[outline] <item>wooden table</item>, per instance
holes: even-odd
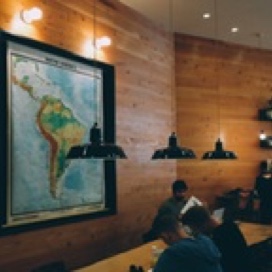
[[[142,266],[145,272],[150,268],[151,262],[151,253],[152,245],[154,245],[161,249],[166,248],[166,244],[161,240],[155,240],[155,241],[147,243],[138,247],[122,253],[116,255],[91,265],[87,266],[75,271],[80,272],[129,272],[129,268],[131,264],[138,266]]]
[[[82,268],[75,271],[78,272],[129,272],[129,266],[132,264],[143,267],[145,272],[150,268],[151,260],[151,249],[152,245],[156,245],[159,248],[167,248],[164,242],[160,240],[156,240],[156,241],[145,244],[136,248],[114,256],[101,261]],[[244,235],[248,245],[261,241],[269,237],[272,237],[272,226],[263,225],[252,223],[239,222],[238,224],[241,230]]]
[[[239,225],[239,227],[243,234],[246,240],[248,245],[250,245],[261,241],[266,239],[270,237],[272,237],[272,225],[263,225],[255,223],[251,223],[241,222],[237,224]]]

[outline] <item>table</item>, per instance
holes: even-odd
[[[142,266],[145,272],[150,268],[151,262],[151,258],[152,246],[154,245],[158,248],[162,249],[166,248],[166,244],[161,240],[157,240],[150,242],[133,249],[127,251],[123,253],[118,254],[114,256],[103,260],[91,265],[82,268],[74,271],[79,272],[129,272],[129,268],[131,264],[138,266]]]
[[[261,241],[266,239],[270,237],[272,237],[272,225],[264,225],[256,223],[238,222],[239,227],[243,234],[246,240],[248,245],[250,245]]]
[[[132,264],[143,267],[145,272],[150,268],[151,260],[151,249],[153,244],[159,248],[166,248],[166,244],[161,240],[155,240],[155,241],[142,245],[134,249],[116,255],[91,265],[79,269],[75,272],[129,272],[129,266]],[[272,237],[272,226],[263,225],[254,223],[237,222],[246,240],[248,245],[261,241],[269,237]]]

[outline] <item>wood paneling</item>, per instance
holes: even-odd
[[[103,1],[96,0],[95,21],[93,14],[93,0],[68,0],[0,0],[0,28],[15,34],[23,35],[70,51],[76,54],[84,56],[83,45],[86,39],[93,39],[94,25],[97,36],[108,35],[112,40],[112,46],[96,54],[99,59],[112,64],[116,66],[116,107],[117,141],[125,150],[130,159],[117,162],[117,186],[118,214],[114,216],[48,228],[0,238],[0,272],[20,272],[28,271],[33,267],[48,262],[61,259],[66,263],[67,267],[73,269],[112,255],[140,244],[142,234],[149,229],[158,206],[170,193],[170,186],[176,175],[176,162],[170,162],[163,163],[150,161],[154,149],[166,145],[167,138],[171,131],[171,66],[173,59],[171,48],[171,39],[168,34],[157,27],[140,15],[115,0]],[[31,7],[35,5],[42,8],[44,15],[43,20],[27,26],[18,20],[21,9]]]
[[[96,0],[96,18],[94,18],[93,0],[68,1],[64,0],[0,0],[0,24],[1,28],[12,33],[26,36],[70,51],[76,54],[84,56],[83,45],[86,39],[93,39],[95,23],[97,36],[108,35],[112,40],[112,46],[97,54],[97,58],[115,65],[116,69],[116,106],[117,142],[124,147],[129,159],[117,162],[117,187],[118,213],[114,216],[53,227],[0,238],[0,272],[23,272],[43,263],[63,259],[69,269],[76,268],[112,255],[140,244],[142,234],[149,228],[158,206],[170,193],[170,186],[176,175],[186,180],[189,186],[189,192],[211,203],[217,194],[236,187],[252,187],[258,168],[259,161],[271,156],[271,152],[258,147],[258,132],[264,128],[268,134],[272,133],[270,123],[257,121],[257,111],[266,104],[272,93],[272,54],[268,51],[254,49],[182,35],[176,35],[175,52],[176,92],[173,92],[171,82],[173,59],[171,36],[140,15],[115,0],[102,1]],[[195,149],[198,156],[198,160],[193,160],[154,162],[150,158],[155,148],[167,146],[167,138],[175,125],[175,118],[180,145]],[[204,151],[212,150],[219,133],[219,119],[221,135],[224,141],[225,149],[236,151],[240,159],[236,161],[207,162],[200,159]],[[18,22],[20,10],[34,5],[40,6],[44,12],[44,19],[30,26]],[[221,105],[219,118],[217,105]],[[176,108],[176,116],[171,115]]]
[[[175,40],[176,66],[176,84],[177,130],[185,146],[193,148],[197,153],[199,160],[195,161],[178,162],[177,175],[188,181],[191,192],[199,197],[203,197],[208,203],[213,203],[216,195],[228,190],[239,187],[252,188],[257,174],[260,161],[271,157],[271,151],[259,148],[258,136],[261,129],[265,130],[268,135],[272,135],[272,128],[271,123],[258,121],[258,109],[264,107],[271,97],[272,85],[272,52],[246,47],[195,37],[180,34],[176,34]],[[240,159],[231,161],[201,161],[201,157],[205,151],[214,150],[214,144],[220,134],[226,150],[234,150]]]

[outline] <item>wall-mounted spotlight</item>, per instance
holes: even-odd
[[[95,44],[95,45],[97,49],[101,49],[102,47],[106,47],[111,45],[111,40],[108,36],[104,36],[100,38],[98,38],[96,39]]]
[[[265,130],[261,130],[259,136],[259,138],[261,141],[266,139],[267,137],[264,131]]]
[[[265,148],[272,148],[272,136],[267,136],[263,130],[262,129],[259,135],[260,145],[260,147]]]
[[[41,20],[43,16],[43,13],[41,9],[37,7],[33,7],[33,8],[26,10],[22,10],[21,13],[21,17],[24,22],[28,24],[30,24],[34,21]]]

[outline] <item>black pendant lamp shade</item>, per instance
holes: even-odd
[[[191,159],[196,158],[195,154],[194,153],[191,149],[188,149],[183,147],[179,147],[177,144],[177,138],[175,133],[173,132],[170,136],[168,142],[168,147],[160,149],[155,150],[155,151],[152,157],[153,160],[160,159]]]
[[[237,159],[237,157],[235,153],[231,151],[225,151],[223,148],[223,144],[219,138],[216,142],[215,145],[215,150],[213,151],[209,151],[205,152],[202,158],[203,159],[207,160],[220,159]]]
[[[101,129],[97,127],[97,123],[94,123],[94,124],[90,131],[90,143],[88,143],[71,147],[71,148],[67,155],[67,159],[100,159],[109,160],[122,159],[127,158],[122,148],[114,144],[110,144],[102,143],[101,140]]]

